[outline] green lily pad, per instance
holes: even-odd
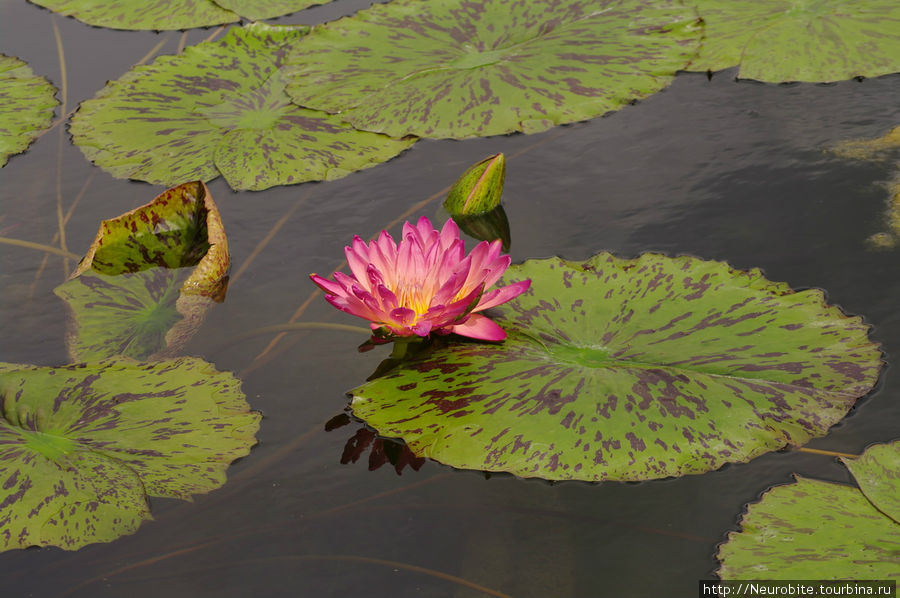
[[[722,564],[718,574],[722,579],[893,579],[900,577],[900,526],[875,508],[857,488],[801,478],[795,483],[776,487],[767,492],[759,503],[750,506],[741,523],[742,531],[729,533],[727,542],[720,546],[717,556]]]
[[[394,0],[314,29],[307,38],[292,46],[284,71],[289,83],[286,92],[300,105],[339,114],[357,128],[399,137],[410,134],[423,137],[461,138],[518,132],[535,133],[556,125],[594,118],[664,88],[695,54],[702,30],[694,10],[672,0],[626,0],[600,3],[590,0],[535,1],[511,3],[498,0],[452,0],[438,3],[421,0]]]
[[[6,164],[9,156],[24,151],[39,132],[49,127],[58,102],[55,97],[56,89],[44,78],[33,74],[30,68],[20,59],[0,54],[0,168]]]
[[[218,5],[239,14],[246,19],[253,20],[263,20],[278,17],[302,10],[315,5],[326,4],[332,0],[214,0]]]
[[[47,544],[71,550],[92,542],[110,541],[123,534],[132,533],[149,514],[146,496],[186,498],[218,488],[225,482],[225,470],[233,460],[247,454],[254,443],[260,415],[249,411],[237,379],[198,359],[184,358],[148,364],[122,360],[53,367],[0,364],[0,396],[2,415],[0,427],[0,550]]]
[[[254,20],[271,18],[295,12],[316,4],[324,4],[330,0],[126,0],[107,0],[101,3],[94,0],[33,0],[34,3],[66,16],[71,16],[89,25],[130,30],[170,30],[212,26],[236,22],[243,18]]]
[[[54,290],[69,307],[67,345],[73,361],[96,360],[121,355],[137,359],[154,359],[177,354],[199,327],[211,306],[224,298],[229,264],[228,247],[220,215],[204,183],[192,182],[166,191],[149,203],[114,219],[103,221],[94,243],[69,280]]]
[[[305,35],[308,26],[272,26],[256,23],[243,27],[233,27],[221,41],[201,43],[186,49],[182,55],[161,57],[150,65],[136,67],[117,80],[110,83],[93,98],[82,103],[70,126],[74,141],[90,160],[116,177],[136,179],[169,186],[192,180],[208,181],[222,174],[233,189],[261,190],[272,186],[338,178],[392,158],[414,143],[414,139],[396,140],[386,136],[354,130],[337,117],[292,105],[278,70],[287,47]]]
[[[881,367],[879,348],[867,339],[868,325],[826,304],[821,290],[792,291],[786,284],[767,281],[759,271],[737,271],[720,262],[648,254],[629,260],[602,253],[581,264],[560,259],[530,260],[509,269],[500,285],[531,278],[531,290],[493,310],[492,318],[509,332],[503,344],[455,342],[423,352],[385,375],[351,391],[353,412],[386,437],[401,437],[417,454],[460,468],[510,472],[521,476],[560,480],[641,480],[711,471],[726,463],[743,462],[786,445],[800,445],[828,430],[874,385]]]
[[[841,459],[851,472],[859,485],[861,490],[866,497],[874,506],[900,524],[900,440],[887,444],[881,444],[870,447],[859,457],[854,459],[845,458]]]
[[[857,76],[874,77],[900,71],[900,5],[894,0],[862,0],[849,4],[844,0],[694,0],[706,27],[705,36],[699,56],[688,69],[716,71],[740,65],[739,77],[768,82],[804,81],[811,82],[827,82],[849,79]]]

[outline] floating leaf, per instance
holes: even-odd
[[[500,0],[450,0],[438,3],[421,0],[393,0],[318,28],[291,49],[285,69],[289,95],[300,105],[338,114],[357,128],[399,137],[410,134],[423,137],[454,138],[495,135],[519,131],[533,134],[556,125],[594,118],[662,89],[693,57],[702,33],[694,10],[672,0],[623,0],[619,1],[569,0],[508,3]]]
[[[263,20],[281,16],[296,12],[315,5],[327,4],[331,0],[215,0],[218,5],[237,13],[246,19],[253,20]]]
[[[854,459],[845,458],[841,459],[851,472],[859,485],[861,490],[866,497],[874,506],[900,524],[900,440],[889,444],[881,444],[870,447],[859,457]]]
[[[894,0],[860,0],[849,5],[845,0],[794,1],[790,0],[695,0],[696,5],[705,24],[705,35],[699,57],[691,63],[689,70],[714,71],[740,65],[739,77],[769,82],[803,81],[824,82],[844,80],[858,76],[873,77],[900,71],[900,5]]]
[[[145,495],[189,499],[192,494],[209,492],[225,483],[225,470],[234,459],[246,455],[254,442],[260,415],[249,412],[238,382],[231,374],[218,372],[200,359],[183,359],[144,364],[128,361],[109,361],[52,368],[0,363],[0,398],[3,418],[0,422],[0,544],[0,550],[47,544],[72,550],[91,542],[108,541],[135,530],[142,520],[150,518]]]
[[[160,57],[152,65],[136,67],[120,79],[109,83],[94,99],[83,102],[70,127],[74,141],[89,159],[117,177],[137,179],[170,186],[192,180],[208,181],[222,173],[232,188],[258,190],[277,185],[338,178],[389,159],[410,146],[415,139],[397,140],[381,135],[353,130],[337,117],[292,105],[278,71],[286,46],[299,40],[309,28],[304,26],[274,26],[258,23],[232,28],[221,41],[201,43],[186,49],[182,55]]]
[[[73,17],[89,25],[130,30],[169,30],[211,26],[235,22],[243,18],[257,20],[275,17],[298,11],[313,5],[326,3],[330,0],[199,0],[107,0],[101,3],[94,0],[32,0],[37,4],[61,14]]]
[[[176,354],[199,327],[212,304],[224,298],[229,264],[228,246],[220,216],[206,185],[194,181],[166,191],[149,203],[114,219],[103,221],[94,243],[69,280],[55,289],[56,294],[66,301],[69,309],[68,349],[72,360],[94,360],[120,355],[142,360]]]
[[[741,523],[742,531],[729,533],[727,542],[720,546],[718,556],[722,564],[718,574],[723,579],[891,579],[900,577],[900,526],[873,507],[857,488],[801,478],[795,483],[776,487],[767,492],[759,503],[750,506]]]
[[[44,78],[33,74],[30,68],[22,61],[17,58],[0,54],[0,167],[5,166],[9,156],[24,151],[39,132],[50,126],[54,111],[58,103],[55,97],[56,89]]]
[[[352,390],[354,413],[387,437],[402,437],[415,453],[456,467],[512,473],[549,479],[638,480],[705,472],[731,462],[742,462],[787,445],[799,445],[828,431],[875,384],[881,365],[879,349],[867,339],[868,327],[857,317],[847,317],[836,307],[826,305],[821,290],[793,291],[785,284],[767,281],[758,270],[737,272],[724,263],[649,254],[628,261],[603,252],[583,264],[555,259],[531,260],[510,268],[501,284],[531,278],[531,290],[494,310],[493,319],[509,332],[503,344],[456,342],[424,352],[384,376]]]

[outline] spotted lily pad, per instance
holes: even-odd
[[[868,448],[860,457],[853,459],[845,458],[841,459],[851,472],[859,485],[863,493],[872,504],[900,525],[900,440],[892,443],[875,445]],[[900,552],[896,555],[900,558]]]
[[[766,493],[760,502],[750,506],[741,523],[742,531],[729,533],[727,542],[720,546],[718,556],[722,564],[718,574],[724,579],[897,579],[900,574],[900,526],[873,506],[857,488],[798,477],[796,483],[776,487]]]
[[[739,77],[769,82],[803,81],[824,82],[844,80],[858,76],[873,77],[900,71],[900,5],[894,0],[861,0],[849,3],[844,0],[694,0],[707,30],[699,56],[691,65],[689,69],[714,71],[740,65]]]
[[[110,541],[123,534],[132,533],[149,515],[147,496],[189,499],[193,494],[209,492],[225,483],[225,470],[233,460],[248,453],[259,425],[259,415],[249,411],[238,382],[231,374],[218,372],[200,359],[182,359],[146,364],[124,360],[83,363],[55,368],[0,363],[0,399],[3,409],[0,425],[0,550],[38,545],[74,549],[92,542]]]
[[[258,23],[234,28],[220,41],[201,43],[185,50],[182,55],[161,57],[150,65],[136,67],[118,80],[111,82],[93,99],[83,102],[70,127],[74,141],[89,159],[117,177],[136,179],[169,186],[192,180],[208,181],[221,173],[232,188],[258,190],[278,185],[339,178],[389,159],[410,146],[415,139],[397,140],[386,136],[354,130],[337,117],[292,105],[278,70],[287,46],[299,40],[309,28],[302,26],[274,26]]]
[[[33,74],[30,68],[20,59],[0,54],[0,167],[5,166],[9,156],[24,151],[39,132],[50,126],[54,111],[58,103],[55,97],[56,89],[44,78]]]
[[[220,216],[206,185],[194,181],[166,191],[149,203],[114,219],[103,221],[94,243],[69,280],[54,290],[69,306],[68,349],[72,360],[95,360],[120,355],[140,359],[157,358],[176,354],[199,327],[212,304],[224,298],[229,264],[228,246]]]
[[[330,0],[108,0],[99,3],[95,0],[31,0],[36,4],[65,15],[70,16],[90,25],[129,30],[169,30],[211,26],[239,21],[242,17],[253,20],[272,18],[298,11],[313,5],[326,3]]]
[[[560,259],[530,260],[509,269],[501,285],[531,278],[531,290],[494,310],[492,318],[509,333],[502,344],[454,342],[425,351],[388,373],[351,391],[353,412],[385,436],[403,438],[417,454],[457,467],[557,480],[641,480],[704,472],[825,434],[875,384],[881,365],[879,348],[867,339],[868,325],[825,303],[821,290],[792,291],[786,284],[767,281],[759,271],[737,271],[720,262],[648,254],[629,260],[602,253],[581,264]]]
[[[292,48],[285,67],[289,95],[300,105],[339,114],[357,128],[397,136],[412,134],[423,137],[454,138],[495,135],[519,131],[535,133],[555,125],[593,118],[662,89],[695,54],[701,34],[695,11],[673,0],[578,0],[511,2],[496,0],[393,0],[318,28]]]

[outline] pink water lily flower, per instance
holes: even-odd
[[[376,339],[455,333],[472,338],[495,341],[503,340],[507,335],[501,327],[479,312],[510,300],[528,289],[531,281],[526,280],[488,291],[510,265],[510,256],[501,254],[501,241],[481,242],[467,255],[456,224],[449,218],[440,231],[435,230],[427,218],[422,217],[415,226],[406,221],[403,227],[403,237],[398,246],[387,231],[382,231],[377,239],[367,244],[357,235],[345,252],[352,275],[334,272],[333,281],[314,274],[309,276],[326,294],[326,300],[340,310],[369,320]]]

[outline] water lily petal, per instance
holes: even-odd
[[[359,237],[355,237],[353,243],[353,247],[345,247],[345,254],[347,262],[353,275],[360,284],[362,284],[368,288],[368,277],[366,274],[367,267],[370,261],[368,255],[365,245]]]
[[[450,247],[454,242],[459,240],[460,232],[458,226],[452,218],[447,220],[442,228],[440,235],[441,242],[441,246],[446,249]]]
[[[483,295],[477,307],[471,311],[478,312],[502,304],[523,293],[531,286],[531,279],[526,280],[511,284],[491,291]]]
[[[328,294],[338,296],[345,296],[349,294],[349,291],[343,286],[340,283],[331,281],[314,273],[310,275],[310,279],[323,291]]]
[[[495,341],[503,341],[506,337],[506,332],[497,324],[485,316],[478,314],[471,314],[465,322],[452,326],[451,331],[460,335],[482,340]]]

